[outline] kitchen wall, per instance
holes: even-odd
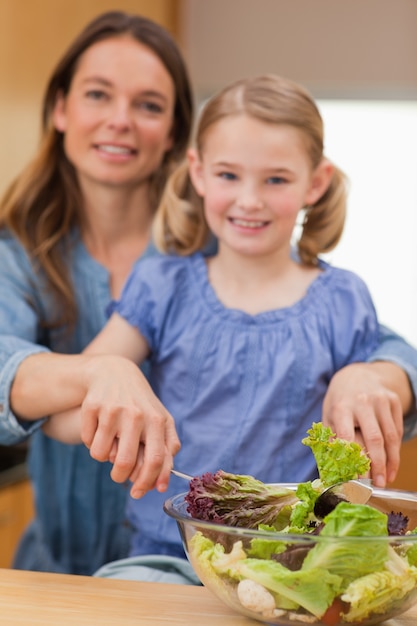
[[[99,12],[115,8],[142,13],[160,22],[175,34],[186,55],[198,101],[226,83],[239,77],[268,71],[277,72],[303,82],[318,97],[398,97],[415,98],[417,94],[417,0],[116,0],[0,0],[0,194],[33,152],[38,138],[40,100],[48,75],[59,55],[83,25]]]
[[[51,71],[61,54],[83,26],[97,14],[107,10],[119,9],[143,14],[159,22],[176,35],[178,0],[0,0],[0,195],[4,190],[7,184],[19,171],[33,153],[39,136],[41,99],[45,85]]]
[[[417,97],[417,0],[184,0],[181,4],[181,36],[198,96],[203,97],[230,81],[244,76],[273,71],[303,83],[318,97]]]

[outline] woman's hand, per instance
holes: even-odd
[[[397,365],[386,362],[377,362],[373,363],[357,363],[347,366],[335,374],[330,383],[324,400],[322,420],[339,437],[351,441],[356,441],[365,448],[371,460],[371,476],[376,487],[383,487],[394,480],[398,471],[400,460],[400,450],[403,433],[403,415],[409,408],[412,396],[407,376]]]
[[[81,406],[81,437],[84,444],[89,448],[91,456],[98,461],[110,460],[113,464],[111,475],[116,482],[123,482],[130,478],[134,482],[130,494],[137,499],[153,488],[162,492],[167,488],[174,457],[181,447],[176,431],[173,418],[154,394],[149,384],[136,364],[123,357],[103,355],[89,357],[85,370],[86,376],[86,394]]]

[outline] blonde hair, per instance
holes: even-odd
[[[276,75],[265,75],[239,81],[224,89],[206,103],[201,113],[196,131],[196,147],[201,156],[206,132],[217,122],[229,116],[245,114],[266,123],[288,125],[299,129],[304,135],[306,148],[313,170],[319,165],[323,158],[323,121],[312,96],[300,85]],[[187,255],[203,248],[210,234],[204,215],[202,199],[196,193],[189,178],[187,163],[183,162],[177,170],[170,176],[154,221],[154,241],[161,251]],[[301,235],[297,243],[301,262],[307,265],[317,265],[319,254],[333,249],[340,240],[345,223],[347,189],[346,178],[342,171],[335,167],[329,187],[314,205],[305,208]]]
[[[174,39],[162,26],[144,17],[119,11],[110,11],[97,16],[80,33],[68,48],[56,66],[50,78],[44,94],[42,113],[42,134],[39,148],[34,158],[6,191],[0,203],[0,228],[8,228],[17,237],[28,253],[36,271],[42,273],[55,304],[53,322],[48,322],[48,326],[65,325],[72,329],[77,314],[74,290],[68,268],[68,259],[71,227],[79,225],[83,207],[83,200],[74,168],[65,154],[63,134],[56,130],[53,123],[53,113],[58,94],[68,94],[81,57],[86,50],[99,41],[125,36],[129,36],[150,49],[161,61],[173,79],[176,91],[175,95],[173,132],[173,146],[165,155],[160,166],[150,179],[150,201],[155,211],[160,199],[162,190],[173,167],[181,162],[188,144],[192,126],[193,106],[191,88],[185,63]]]

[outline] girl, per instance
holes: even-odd
[[[267,482],[302,482],[316,477],[314,459],[300,440],[313,421],[320,420],[327,386],[334,373],[348,364],[366,359],[378,344],[378,324],[371,298],[362,280],[350,272],[331,267],[320,259],[318,254],[331,250],[341,238],[345,218],[346,190],[345,177],[323,154],[323,123],[314,101],[303,88],[285,79],[268,75],[235,83],[208,102],[197,125],[196,148],[188,151],[188,162],[171,177],[154,222],[154,240],[165,255],[144,260],[135,266],[107,325],[85,352],[89,354],[118,354],[138,363],[149,357],[151,364],[150,380],[153,390],[175,419],[182,448],[175,458],[178,469],[193,475],[222,468],[226,471],[251,474]],[[133,528],[132,555],[162,554],[183,558],[183,550],[175,521],[161,514],[164,498],[185,489],[179,478],[172,477],[167,495],[152,491],[128,504],[128,515]],[[90,446],[104,433],[85,403],[82,438]],[[55,416],[46,427],[53,436],[69,436],[69,425],[62,416]],[[201,252],[211,231],[218,238],[218,252],[206,259]],[[301,213],[303,221],[295,255],[291,248],[292,234]],[[117,445],[118,427],[106,420],[104,430],[114,433],[113,451]],[[102,379],[101,388],[104,394],[110,381]]]

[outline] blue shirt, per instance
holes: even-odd
[[[316,467],[311,450],[300,443],[312,423],[321,419],[322,402],[329,382],[335,372],[349,363],[366,360],[378,343],[378,322],[372,301],[365,283],[355,274],[321,263],[322,273],[313,281],[304,297],[292,306],[252,315],[222,305],[209,283],[205,260],[199,253],[191,257],[181,258],[169,256],[148,258],[136,265],[114,309],[141,332],[148,342],[151,352],[150,381],[155,392],[174,417],[182,447],[175,460],[178,469],[193,476],[222,469],[229,472],[250,474],[265,482],[300,482],[316,477]],[[168,492],[162,494],[152,491],[139,500],[129,500],[129,517],[134,530],[131,554],[163,553],[178,556],[184,555],[175,521],[163,514],[163,499],[187,489],[182,480],[172,476]]]
[[[70,446],[53,441],[38,430],[42,422],[19,422],[9,407],[10,388],[19,365],[29,355],[48,350],[65,353],[79,353],[86,346],[106,322],[105,310],[110,300],[109,276],[107,270],[90,257],[79,238],[74,232],[72,251],[68,261],[76,292],[79,313],[73,333],[68,336],[60,329],[46,332],[41,321],[50,317],[51,302],[41,277],[34,271],[22,246],[7,231],[0,231],[0,443],[6,445],[18,443],[28,438],[32,433],[29,466],[34,491],[36,514],[35,520],[23,537],[15,563],[15,567],[44,571],[55,571],[80,574],[91,574],[106,562],[125,557],[128,553],[129,531],[126,525],[125,506],[128,489],[112,481],[109,476],[110,466],[92,460],[84,446]],[[387,338],[378,349],[380,357],[397,362],[406,370],[417,392],[417,352],[394,334],[383,331]],[[173,486],[173,491],[183,491],[184,485],[177,481]],[[201,429],[202,446],[208,435]],[[176,462],[181,468],[181,459]]]
[[[86,447],[62,444],[45,436],[39,428],[41,422],[19,422],[10,410],[8,398],[12,381],[18,366],[26,356],[48,349],[56,352],[79,353],[102,328],[106,320],[106,307],[111,299],[108,271],[92,259],[76,235],[73,240],[72,252],[68,264],[76,290],[78,317],[74,330],[69,336],[61,329],[45,331],[41,321],[51,319],[52,303],[40,276],[36,274],[20,244],[3,230],[0,234],[0,442],[7,445],[19,442],[32,433],[29,456],[29,468],[34,494],[36,518],[23,537],[14,565],[20,569],[61,572],[90,575],[105,562],[127,556],[130,536],[125,511],[128,487],[112,481],[109,474],[111,467],[109,463],[99,463],[91,458]]]

